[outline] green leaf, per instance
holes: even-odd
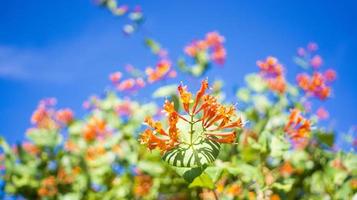
[[[174,167],[175,171],[181,176],[188,182],[190,183],[193,182],[194,179],[202,174],[206,167],[207,166],[203,166],[201,167],[190,168],[180,167]]]
[[[220,177],[222,173],[223,169],[222,167],[213,166],[209,166],[211,167],[207,167],[205,170],[205,173],[211,178],[213,182],[216,182]]]
[[[178,167],[195,167],[200,166],[211,163],[216,159],[219,153],[220,147],[220,143],[201,137],[204,135],[204,131],[200,123],[195,123],[191,125],[183,120],[178,120],[177,127],[180,131],[180,138],[181,144],[171,150],[167,152],[163,155],[163,160],[172,165]],[[189,116],[185,116],[183,117],[189,118]]]
[[[326,133],[318,132],[320,133],[316,133],[318,134],[316,135],[319,140],[320,141],[329,146],[330,147],[332,147],[333,143],[334,145],[335,135],[332,133]]]
[[[200,176],[196,177],[193,181],[189,186],[189,188],[198,187],[200,187],[212,189],[214,188],[214,183],[209,175],[206,174],[208,173],[203,172]]]
[[[250,99],[250,91],[246,88],[242,88],[238,90],[236,95],[240,100],[244,102],[248,102]]]
[[[152,96],[154,98],[159,98],[171,96],[176,94],[177,86],[176,84],[174,84],[165,86],[159,88],[155,91],[154,92]]]
[[[164,154],[163,160],[172,165],[178,167],[195,167],[200,166],[211,163],[216,159],[219,153],[220,145],[219,143],[207,139],[203,139],[197,143],[190,145],[186,144],[182,144]]]
[[[248,87],[254,91],[259,92],[261,92],[265,90],[267,86],[266,87],[266,82],[257,74],[248,74],[245,78],[246,84],[247,82]]]

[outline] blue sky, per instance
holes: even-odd
[[[184,0],[169,1],[165,0],[135,1],[121,1],[130,5],[140,4],[146,16],[146,21],[142,31],[129,38],[122,35],[120,30],[125,20],[112,17],[106,10],[96,7],[90,0],[34,1],[11,0],[11,1],[0,0],[0,133],[12,143],[23,138],[23,134],[30,125],[29,119],[39,100],[45,97],[56,97],[59,102],[58,107],[72,107],[80,117],[84,112],[81,107],[83,101],[92,94],[101,94],[109,84],[107,77],[110,72],[121,69],[124,65],[129,63],[142,68],[155,63],[155,58],[143,47],[142,38],[144,34],[157,39],[168,49],[173,58],[182,54],[182,47],[193,39],[202,37],[208,31],[217,30],[226,37],[226,45],[228,52],[228,59],[224,68],[215,68],[207,75],[211,78],[216,77],[226,80],[226,90],[242,85],[244,75],[257,70],[254,62],[269,55],[277,56],[288,70],[288,75],[292,80],[298,69],[291,60],[297,48],[315,40],[320,46],[320,52],[326,63],[325,67],[334,67],[338,73],[338,79],[334,85],[334,96],[328,101],[322,104],[329,109],[332,119],[331,125],[339,131],[347,131],[351,125],[356,125],[357,115],[357,68],[356,63],[357,41],[357,1],[335,1],[329,0],[311,1],[307,0],[293,1],[282,1],[198,0],[194,1]]]

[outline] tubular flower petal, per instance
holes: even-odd
[[[336,75],[336,74],[334,70],[328,70],[323,74],[319,72],[314,72],[312,76],[310,76],[306,74],[298,74],[296,79],[300,88],[305,91],[307,95],[314,96],[322,100],[324,100],[329,97],[331,92],[331,88],[327,85],[335,79]]]
[[[285,127],[284,130],[293,140],[298,140],[303,139],[307,137],[311,130],[311,122],[302,116],[300,111],[297,109],[293,109],[290,111],[290,115],[288,121],[288,122]]]
[[[270,56],[268,57],[267,57],[265,61],[257,61],[257,66],[259,67],[261,76],[265,79],[268,85],[268,86],[271,90],[276,92],[280,94],[284,93],[286,90],[286,82],[284,74],[284,70],[283,66],[279,63],[277,58]]]
[[[215,97],[205,93],[208,88],[208,84],[207,80],[203,80],[200,88],[196,94],[195,100],[192,100],[192,94],[187,91],[187,87],[182,85],[178,86],[178,90],[185,113],[183,116],[175,110],[173,102],[166,100],[163,106],[163,110],[167,113],[168,131],[164,131],[160,122],[156,122],[149,117],[145,120],[145,124],[150,127],[143,132],[140,139],[142,144],[146,144],[149,149],[159,148],[163,153],[182,143],[180,139],[182,134],[189,134],[186,129],[182,129],[182,126],[191,127],[202,127],[202,132],[200,138],[204,138],[221,143],[233,143],[236,138],[236,132],[234,129],[243,127],[242,119],[238,116],[234,106],[225,106],[220,104]],[[193,133],[195,130],[191,130]]]

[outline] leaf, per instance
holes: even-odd
[[[188,182],[190,183],[193,182],[194,179],[202,174],[206,167],[207,166],[203,166],[201,167],[190,168],[178,167],[174,167],[175,171],[181,176]]]
[[[257,74],[248,74],[245,78],[246,84],[247,82],[248,87],[254,91],[259,92],[261,92],[265,90],[267,86],[265,81]]]
[[[211,178],[213,182],[216,182],[220,177],[222,173],[223,169],[222,167],[213,166],[209,166],[211,167],[207,167],[205,170],[205,173]]]
[[[198,187],[200,187],[212,189],[214,188],[214,183],[209,175],[206,174],[208,173],[203,172],[200,176],[196,177],[193,181],[189,186],[189,188]]]
[[[236,94],[236,95],[240,100],[244,102],[248,102],[250,99],[250,95],[251,95],[249,90],[246,88],[242,88],[238,90]]]
[[[176,94],[177,86],[176,84],[171,84],[173,85],[169,85],[158,88],[152,95],[153,98],[159,98],[171,96]]]
[[[178,146],[167,152],[163,156],[163,160],[172,165],[178,167],[197,167],[202,166],[206,164],[212,163],[217,157],[219,153],[220,147],[220,143],[202,137],[204,131],[200,123],[196,123],[191,126],[191,125],[183,120],[179,120],[177,124],[177,128],[181,131],[179,138],[181,142]],[[187,118],[189,116],[183,116]]]
[[[198,143],[192,145],[182,144],[164,154],[163,160],[172,165],[178,167],[195,167],[200,166],[211,163],[216,159],[219,153],[220,145],[219,143],[207,139],[203,139]]]
[[[335,139],[335,135],[332,133],[325,133],[319,132],[318,134],[317,132],[317,137],[319,140],[320,141],[329,146],[329,147],[333,147],[332,146],[334,143]]]

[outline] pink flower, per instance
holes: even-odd
[[[305,49],[301,47],[297,49],[297,55],[301,57],[305,56],[306,54]]]
[[[131,78],[129,79],[123,80],[122,82],[117,85],[117,89],[120,91],[126,91],[130,90],[134,88],[136,82],[135,79]]]
[[[318,55],[315,55],[310,61],[310,65],[315,69],[319,68],[322,64],[323,62],[322,58]]]
[[[62,109],[57,111],[56,115],[56,119],[60,122],[66,125],[70,123],[73,119],[73,111],[71,109],[65,108],[67,109]]]
[[[330,82],[334,81],[336,78],[336,71],[332,69],[328,69],[324,74],[325,79]]]
[[[211,55],[211,59],[218,64],[223,65],[225,61],[226,57],[226,51],[224,47],[222,46],[218,46],[218,47],[214,49]]]
[[[313,52],[318,50],[318,46],[317,43],[311,42],[310,42],[307,47],[308,51]]]
[[[143,88],[145,85],[145,81],[141,78],[137,78],[136,81],[136,85],[141,88]]]
[[[324,120],[329,118],[329,114],[327,110],[325,108],[321,107],[316,111],[317,117],[318,115],[319,120]]]
[[[111,74],[110,74],[109,78],[113,83],[117,83],[121,78],[122,77],[122,73],[120,72],[115,72]]]
[[[223,44],[225,40],[226,39],[217,32],[210,32],[206,34],[206,41],[208,45],[213,46],[221,46],[222,42]]]

